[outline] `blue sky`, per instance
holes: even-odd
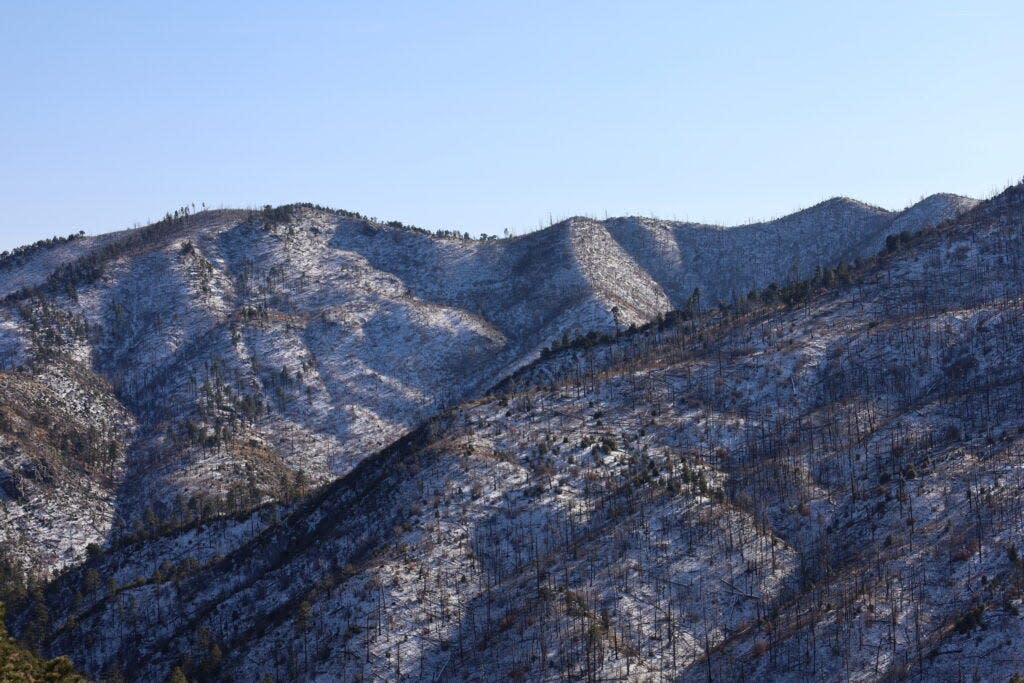
[[[1024,2],[864,2],[466,3],[191,3],[6,3],[0,25],[0,249],[79,229],[96,233],[144,222],[185,203],[242,206],[308,201],[422,225],[496,234],[508,227],[519,232],[570,214],[640,214],[729,223],[778,215],[840,193],[895,209],[937,190],[984,196],[1024,174]]]

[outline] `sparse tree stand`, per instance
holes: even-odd
[[[514,673],[528,672],[537,647],[523,636],[538,609],[541,665],[567,680],[607,678],[607,660],[623,661],[628,675],[674,678],[677,639],[687,648],[680,659],[688,674],[735,681],[750,663],[819,678],[858,667],[862,675],[891,679],[941,666],[942,637],[972,645],[974,630],[1012,613],[1021,581],[1020,556],[1000,530],[1017,529],[1021,514],[1020,419],[1024,380],[1016,360],[999,364],[1021,340],[1020,280],[995,269],[996,302],[974,293],[993,286],[981,268],[954,267],[956,275],[941,285],[943,254],[917,280],[901,285],[898,258],[923,247],[917,236],[895,246],[883,275],[892,281],[842,292],[877,317],[836,322],[816,297],[831,279],[823,269],[802,284],[794,280],[739,316],[702,308],[696,289],[688,319],[681,311],[640,330],[587,339],[542,359],[557,377],[553,384],[524,380],[501,401],[453,408],[454,429],[432,428],[426,442],[444,454],[410,450],[395,469],[369,458],[352,487],[369,516],[350,518],[362,528],[394,514],[398,561],[381,552],[371,570],[354,571],[336,583],[329,561],[306,573],[282,571],[297,606],[292,645],[276,652],[272,670],[296,678],[338,655],[323,624],[349,579],[373,581],[346,619],[365,624],[365,677],[410,676],[399,594],[415,584],[427,641],[434,588],[452,595],[460,664],[479,662],[489,643]],[[112,566],[97,548],[87,571],[67,574],[59,592],[32,594],[17,623],[74,636],[98,632],[110,671],[121,661],[131,675],[139,669],[123,653],[147,646],[147,621],[195,617],[185,637],[203,643],[182,671],[199,678],[230,676],[213,636],[231,628],[226,610],[195,611],[171,567],[103,587]],[[316,542],[326,542],[353,507],[330,486],[284,514],[268,548],[254,531],[237,554],[230,549],[230,519],[220,531],[194,526],[195,549],[211,558],[191,570],[214,589],[221,571],[248,571],[255,577],[303,508],[324,514]],[[196,439],[212,428],[216,451],[230,442],[226,413],[238,413],[225,373],[204,384],[204,416],[192,415]],[[133,549],[108,551],[128,569],[154,545],[171,539],[155,506]],[[471,578],[454,590],[432,570],[436,560],[426,539],[445,548],[443,561]],[[308,369],[275,361],[267,380],[290,392]],[[673,576],[673,561],[686,556],[699,568],[696,581]],[[1000,264],[1019,262],[1020,240],[993,251]],[[946,286],[968,290],[980,309],[964,314],[964,299],[943,292]],[[443,485],[407,467],[409,460],[430,461]],[[426,493],[453,481],[461,485],[432,508]],[[963,579],[970,591],[948,592],[940,583],[951,575]],[[458,543],[433,526],[462,525]],[[129,299],[120,314],[128,322],[138,315]],[[696,642],[674,636],[679,627],[697,635]],[[400,581],[418,564],[420,581]],[[821,340],[823,349],[806,355],[807,343]],[[622,595],[637,599],[629,608],[613,601]],[[247,504],[229,493],[228,509]],[[370,535],[368,547],[391,549]],[[422,521],[420,505],[436,513]],[[767,589],[781,577],[781,594]],[[60,452],[78,452],[71,439]],[[448,455],[459,465],[438,464]]]

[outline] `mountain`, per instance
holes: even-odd
[[[984,203],[940,194],[897,214],[840,198],[772,222],[727,229],[633,218],[568,221],[510,240],[460,240],[307,206],[181,216],[85,249],[41,276],[24,263],[16,271],[35,291],[10,291],[3,330],[10,370],[2,376],[4,533],[17,536],[17,560],[67,569],[23,599],[8,621],[15,633],[50,656],[66,655],[91,675],[162,681],[176,666],[195,679],[277,680],[816,679],[1006,679],[1024,667],[1004,644],[1022,643],[1021,400],[1024,395],[1024,188],[1017,186]]]
[[[597,221],[577,217],[523,237],[474,241],[305,205],[253,211],[180,211],[146,228],[94,237],[75,235],[24,248],[0,258],[0,358],[4,445],[0,458],[1,533],[13,556],[35,569],[55,570],[81,560],[89,544],[229,512],[244,511],[273,500],[289,500],[341,474],[445,406],[478,395],[553,345],[582,336],[643,324],[682,306],[699,286],[707,304],[870,252],[887,235],[938,223],[971,207],[974,200],[939,194],[901,212],[890,212],[846,199],[835,199],[776,221],[728,229],[634,218]]]
[[[777,220],[730,228],[632,218],[608,221],[608,229],[619,243],[657,280],[677,308],[682,308],[695,287],[700,287],[714,301],[732,301],[734,296],[744,296],[752,289],[812,275],[818,266],[829,266],[876,254],[884,245],[887,237],[906,231],[912,232],[954,218],[977,204],[976,200],[949,194],[935,194],[901,212],[894,213],[847,198],[835,198]]]

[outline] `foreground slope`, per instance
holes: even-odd
[[[0,679],[6,683],[34,683],[38,682],[55,683],[84,683],[85,679],[78,675],[69,661],[65,658],[46,661],[21,646],[9,636],[3,624],[4,605],[0,602]]]
[[[850,274],[828,270],[723,313],[647,328],[594,347],[563,349],[518,374],[503,392],[451,408],[293,507],[267,507],[249,516],[202,525],[115,549],[62,576],[45,594],[48,621],[29,608],[14,621],[21,632],[96,674],[118,670],[135,680],[158,680],[176,666],[204,679],[279,679],[544,680],[665,677],[684,680],[1009,679],[1021,663],[1024,523],[1020,460],[1024,452],[1024,188],[1016,187],[940,228],[889,240],[889,251]]]

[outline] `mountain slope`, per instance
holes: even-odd
[[[40,246],[18,257],[0,275],[0,291],[9,293],[0,309],[0,356],[14,383],[45,376],[95,397],[94,408],[56,396],[53,409],[73,424],[99,420],[112,458],[100,484],[61,465],[51,487],[5,488],[1,530],[9,549],[32,568],[58,569],[81,558],[87,546],[227,514],[242,513],[273,500],[288,501],[352,469],[358,462],[448,405],[476,396],[539,356],[542,349],[583,335],[641,325],[685,304],[696,286],[705,290],[704,305],[835,262],[859,241],[938,221],[970,206],[970,200],[935,200],[896,214],[841,198],[769,223],[726,229],[625,219],[600,222],[578,217],[526,236],[503,240],[470,240],[373,222],[354,214],[302,205],[255,212],[224,210],[192,214],[186,209],[139,230]],[[3,480],[18,481],[29,446],[14,439],[1,463]]]
[[[731,302],[734,296],[745,296],[750,290],[812,275],[818,266],[830,266],[875,254],[884,246],[886,236],[905,231],[912,232],[954,218],[977,204],[975,200],[948,194],[937,194],[899,212],[891,212],[847,198],[835,198],[777,220],[730,228],[638,218],[613,219],[607,223],[609,230],[631,256],[664,287],[676,308],[683,308],[695,287],[701,287],[709,301]]]
[[[1006,680],[1023,666],[1014,654],[1024,623],[1019,614],[1024,578],[1020,459],[1024,451],[1020,420],[1024,396],[1024,188],[1016,187],[943,226],[893,240],[889,250],[842,279],[828,273],[729,311],[627,333],[592,348],[567,348],[542,361],[554,380],[532,385],[528,373],[514,392],[482,397],[446,411],[294,506],[196,527],[114,550],[65,575],[46,592],[51,624],[38,625],[49,654],[67,653],[93,674],[119,668],[138,681],[158,678],[178,664],[200,678],[527,680],[666,677],[683,680],[977,679]],[[31,631],[30,611],[16,625]]]

